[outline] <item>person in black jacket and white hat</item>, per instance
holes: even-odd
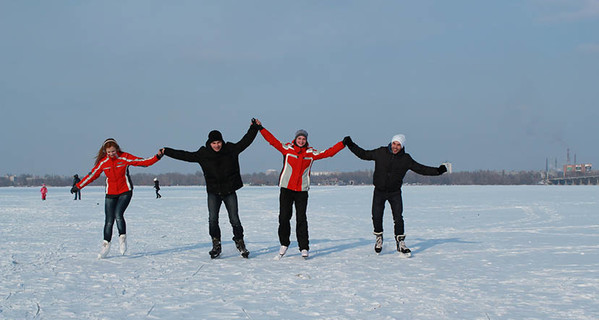
[[[401,188],[406,172],[410,170],[422,175],[434,176],[442,174],[448,170],[444,165],[437,167],[431,167],[423,165],[413,160],[409,154],[405,152],[405,144],[406,138],[402,133],[394,136],[388,146],[382,146],[376,149],[370,150],[364,150],[352,141],[351,137],[348,136],[344,138],[343,142],[357,157],[363,160],[371,160],[375,161],[375,168],[373,176],[373,183],[375,187],[373,196],[372,209],[372,216],[374,231],[376,238],[374,250],[377,254],[381,252],[383,244],[383,214],[386,201],[390,203],[394,221],[394,231],[397,251],[408,258],[411,254],[411,250],[405,245],[405,235],[403,214],[403,205],[401,193]]]
[[[219,214],[220,208],[223,202],[228,212],[229,220],[233,229],[233,239],[242,256],[248,259],[249,253],[244,244],[244,231],[238,213],[238,201],[236,191],[241,188],[243,184],[240,173],[239,154],[247,148],[254,140],[260,127],[252,120],[252,125],[238,143],[224,142],[221,132],[214,130],[209,133],[206,144],[194,152],[164,148],[164,154],[175,159],[191,162],[197,162],[202,168],[206,183],[207,199],[209,215],[209,232],[212,239],[213,248],[209,253],[212,259],[218,257],[222,251],[221,242],[221,231],[219,225]]]

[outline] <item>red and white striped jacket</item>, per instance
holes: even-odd
[[[106,195],[118,195],[133,190],[133,185],[130,178],[128,168],[130,166],[151,166],[159,160],[156,155],[150,158],[144,159],[122,151],[116,158],[105,157],[92,169],[90,173],[83,178],[76,186],[81,189],[95,180],[104,172],[106,179]]]
[[[299,147],[293,143],[282,143],[277,139],[267,130],[263,128],[260,132],[265,139],[276,149],[284,155],[284,163],[282,171],[280,175],[279,186],[288,189],[295,191],[308,191],[310,186],[310,175],[313,161],[333,156],[344,148],[344,143],[340,141],[330,148],[322,152],[317,151],[311,147]]]

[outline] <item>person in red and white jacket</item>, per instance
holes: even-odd
[[[163,151],[159,150],[157,154],[152,157],[144,159],[122,151],[116,140],[110,138],[105,140],[97,154],[94,169],[79,182],[72,187],[71,193],[75,193],[95,180],[104,172],[106,180],[105,215],[104,236],[104,240],[99,258],[105,258],[109,252],[113,227],[115,219],[119,233],[119,241],[121,255],[125,253],[127,249],[126,236],[126,224],[124,218],[124,213],[132,197],[133,185],[129,173],[128,166],[141,166],[145,167],[150,166],[159,161],[163,155]]]
[[[280,191],[280,196],[279,200],[280,204],[279,223],[278,233],[281,246],[279,253],[279,258],[285,254],[290,243],[290,220],[292,216],[292,208],[295,203],[296,211],[296,235],[299,249],[304,258],[308,258],[309,244],[308,226],[306,212],[308,200],[308,192],[310,185],[310,178],[311,168],[314,161],[334,156],[345,147],[342,140],[330,148],[322,152],[310,147],[307,140],[309,134],[304,130],[298,130],[292,143],[282,143],[272,135],[269,131],[262,127],[261,122],[255,119],[255,123],[261,127],[260,132],[266,141],[268,142],[283,155],[284,162],[279,181]]]

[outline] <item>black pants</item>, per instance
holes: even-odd
[[[126,192],[116,197],[105,198],[105,215],[104,236],[104,240],[110,242],[112,237],[113,230],[113,226],[116,219],[117,228],[119,232],[119,235],[126,234],[126,223],[124,217],[124,213],[130,202],[132,197],[132,192]]]
[[[281,188],[280,193],[280,203],[279,226],[278,232],[280,244],[284,246],[289,246],[291,229],[290,222],[292,215],[292,210],[293,204],[295,204],[296,214],[296,233],[298,244],[300,250],[304,249],[309,250],[309,240],[307,216],[306,214],[308,199],[308,191],[294,191],[285,188]]]
[[[375,233],[379,233],[383,232],[383,215],[386,201],[388,201],[391,207],[394,221],[394,235],[404,235],[405,229],[404,231],[403,208],[401,190],[393,192],[386,192],[375,189],[373,195],[372,212],[372,216],[374,231]]]
[[[75,191],[75,196],[74,200],[78,200],[77,199],[81,200],[81,191],[79,190],[78,189],[76,193]]]

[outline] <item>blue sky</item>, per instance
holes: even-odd
[[[150,156],[163,146],[194,151],[205,143],[209,130],[220,129],[227,141],[238,142],[255,116],[282,141],[290,141],[298,128],[309,131],[309,142],[318,149],[328,148],[348,134],[365,150],[388,144],[392,136],[400,132],[407,136],[406,150],[420,163],[437,166],[444,161],[452,162],[455,170],[542,170],[546,157],[563,165],[569,147],[572,160],[599,165],[598,131],[599,107],[599,0],[449,1],[0,1],[0,91],[2,151],[0,174],[84,174],[92,167],[93,157],[104,139],[114,136],[125,150],[137,156]],[[248,173],[281,168],[282,157],[260,137],[241,156],[242,170]],[[353,171],[373,168],[373,163],[361,161],[344,149],[338,156],[315,163],[313,171]],[[196,172],[200,167],[166,158],[153,167],[132,172]]]

